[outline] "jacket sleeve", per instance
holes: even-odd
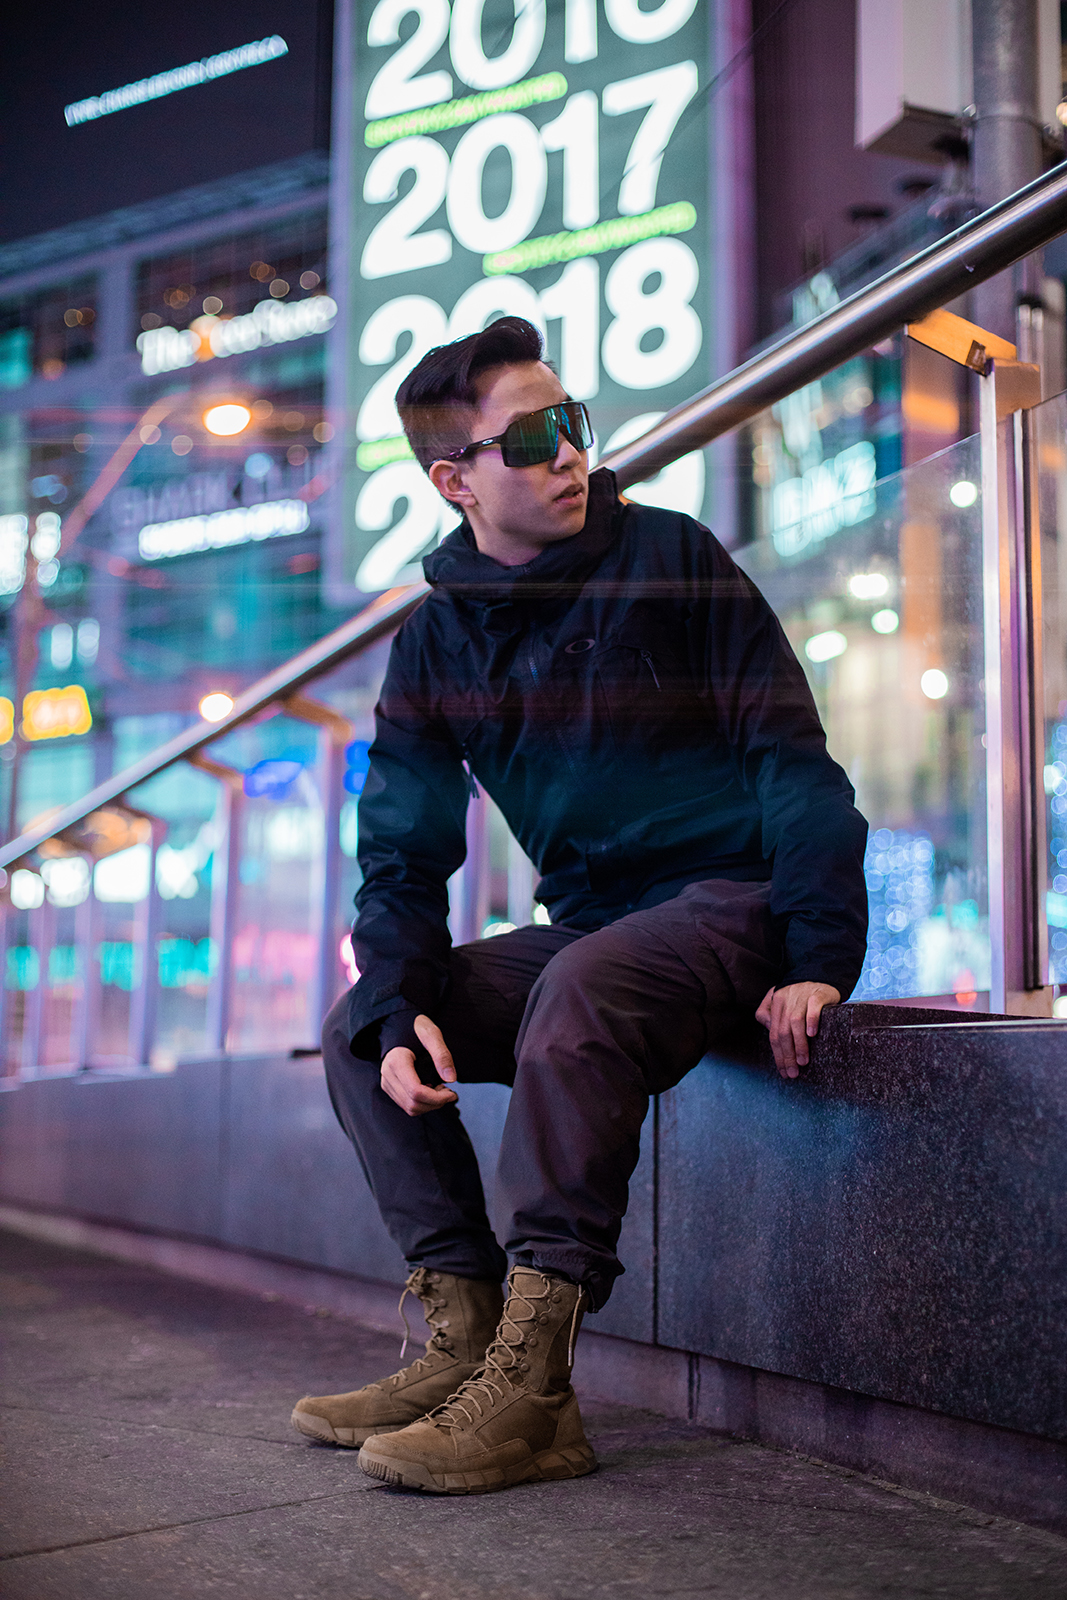
[[[854,791],[841,767],[832,759],[806,677],[778,621],[760,592],[716,542],[708,537],[712,558],[709,607],[705,614],[705,683],[721,726],[734,751],[742,783],[761,808],[763,854],[772,866],[770,909],[782,931],[786,958],[781,984],[813,980],[834,985],[846,999],[857,983],[865,955],[868,912],[863,863],[868,824],[856,808]]]
[[[460,748],[440,718],[434,716],[426,691],[407,673],[405,657],[417,655],[403,629],[394,643],[379,704],[376,708],[376,731],[358,811],[358,858],[364,880],[356,896],[357,919],[352,934],[353,951],[360,978],[349,996],[352,1051],[361,1058],[376,1059],[397,1044],[416,1048],[413,1023],[418,1013],[434,1014],[447,980],[450,947],[447,881],[466,858],[465,817],[469,788]]]

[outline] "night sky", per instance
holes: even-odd
[[[323,147],[328,138],[331,0],[226,0],[219,5],[147,6],[134,0],[47,0],[47,4],[21,5],[7,14],[0,71],[0,242],[17,239],[202,182]],[[274,34],[289,45],[288,56],[69,128],[63,114],[64,105]]]

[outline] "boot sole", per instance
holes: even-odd
[[[352,1449],[361,1448],[365,1440],[376,1434],[386,1434],[399,1431],[411,1423],[407,1422],[392,1425],[382,1424],[356,1429],[334,1428],[326,1419],[314,1414],[294,1409],[291,1418],[291,1425],[302,1435],[318,1441]]]
[[[460,1473],[435,1474],[419,1463],[399,1462],[361,1449],[358,1461],[361,1470],[391,1487],[412,1489],[441,1494],[466,1494],[492,1492],[528,1482],[546,1482],[573,1479],[596,1471],[597,1461],[591,1446],[586,1445],[546,1451],[506,1469],[490,1469]]]

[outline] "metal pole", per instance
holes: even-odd
[[[212,861],[210,936],[214,965],[209,984],[205,1030],[208,1051],[225,1052],[231,1019],[232,979],[231,947],[237,910],[241,817],[243,793],[236,783],[221,781],[215,819],[216,835]]]
[[[24,1001],[22,1047],[22,1076],[28,1080],[40,1076],[40,1048],[44,993],[48,972],[48,956],[52,941],[51,935],[54,924],[54,911],[47,899],[42,905],[28,913],[30,948],[35,951],[38,963],[37,981],[33,988],[24,991]]]
[[[508,884],[508,920],[517,926],[525,926],[531,922],[534,909],[533,895],[535,874],[533,865],[514,837],[509,834],[507,848]]]
[[[131,997],[129,1028],[129,1057],[135,1067],[149,1065],[155,1029],[159,982],[159,969],[157,937],[162,921],[162,906],[156,883],[156,852],[165,835],[166,825],[154,820],[149,847],[149,880],[147,897],[135,909],[135,969],[136,951],[140,951],[140,979]]]
[[[1035,696],[1040,685],[1040,617],[1039,550],[1035,549],[1034,463],[1025,411],[1040,400],[1040,377],[1035,367],[1009,362],[994,362],[980,381],[987,839],[989,926],[992,959],[990,1011],[1015,1015],[1051,1016],[1052,990],[1045,985],[1039,867],[1042,863],[1043,816],[1039,814],[1040,752],[1035,735]]]
[[[984,211],[1037,178],[1042,169],[1042,145],[1038,106],[1038,0],[972,0],[974,107],[972,154],[974,184],[979,206]],[[1015,343],[1016,337],[1016,310],[1021,294],[1041,292],[1032,261],[1022,261],[976,288],[973,303],[974,319],[983,327]]]
[[[337,905],[336,901],[340,872],[340,812],[344,797],[344,743],[330,727],[321,727],[318,734],[317,784],[322,810],[324,838],[312,893],[312,905],[318,922],[314,930],[317,941],[316,961],[309,999],[309,1020],[313,1032],[307,1043],[316,1045],[321,1024],[334,998],[338,958],[335,943]]]

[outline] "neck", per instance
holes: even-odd
[[[469,513],[468,518],[477,548],[481,552],[506,567],[523,565],[535,559],[549,544],[560,541],[549,539],[538,540],[533,536],[505,533],[481,519],[474,513]]]

